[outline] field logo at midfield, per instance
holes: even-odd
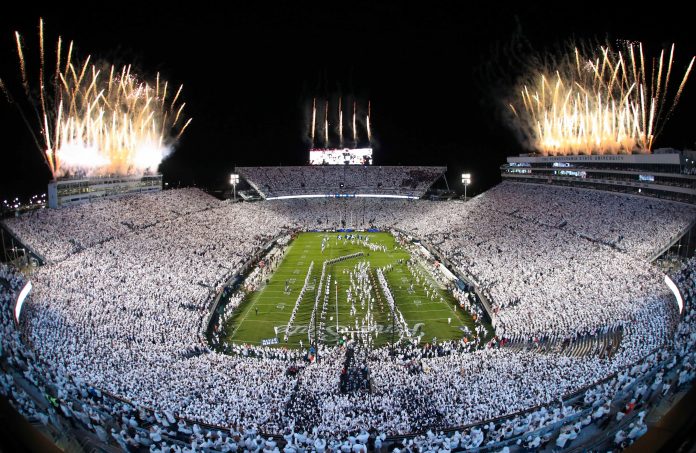
[[[335,341],[344,334],[337,335],[336,330],[336,326],[327,325],[325,329],[324,341],[330,342]],[[290,337],[294,335],[307,335],[309,326],[307,325],[296,325],[291,327],[288,336]],[[424,332],[423,327],[426,325],[423,323],[416,323],[409,329],[413,338]],[[380,336],[384,334],[390,334],[392,325],[390,324],[379,324],[375,326]],[[287,329],[286,325],[274,327],[277,334],[281,334],[285,333]],[[351,326],[339,326],[339,330],[341,331],[345,329],[352,330]]]

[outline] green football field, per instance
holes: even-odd
[[[350,271],[357,272],[356,265],[369,260],[368,276],[376,303],[372,304],[373,333],[375,346],[389,345],[392,339],[392,316],[374,270],[391,265],[385,276],[397,306],[403,315],[413,336],[421,336],[421,342],[431,342],[435,336],[438,340],[460,339],[464,336],[473,338],[474,322],[470,315],[459,308],[452,294],[435,281],[430,273],[416,260],[411,260],[412,270],[406,264],[411,254],[400,245],[390,233],[374,233],[356,232],[352,234],[370,237],[367,243],[386,247],[386,251],[370,249],[358,241],[351,242],[337,237],[346,233],[328,233],[300,233],[289,245],[284,258],[270,278],[259,290],[248,293],[237,311],[228,321],[225,327],[226,337],[223,342],[260,345],[264,339],[279,338],[279,346],[297,347],[301,344],[308,346],[308,329],[314,329],[310,322],[323,262],[334,258],[363,252],[362,256],[346,259],[327,266],[326,274],[331,276],[328,303],[325,312],[325,329],[321,335],[325,344],[334,344],[338,342],[337,327],[342,336],[365,328],[355,322],[365,317],[367,306],[354,302],[352,314],[346,290],[350,287]],[[300,303],[286,343],[285,336],[289,319],[304,283],[312,260],[314,262],[308,286]],[[430,282],[430,294],[426,294],[426,282]],[[323,305],[320,301],[317,319]],[[464,325],[472,332],[465,333]],[[327,245],[322,253],[322,242]]]

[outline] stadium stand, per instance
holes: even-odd
[[[45,209],[31,212],[26,215],[3,221],[21,242],[32,245],[44,258],[51,262],[59,261],[74,253],[100,243],[149,226],[193,212],[218,206],[220,202],[197,189],[185,189],[176,191],[170,191],[108,199],[82,205],[67,207],[60,210]]]
[[[19,412],[46,425],[69,422],[99,439],[125,449],[233,451],[237,449],[303,449],[355,451],[396,447],[461,449],[485,447],[496,451],[513,444],[532,449],[554,444],[561,449],[579,443],[584,433],[602,428],[613,434],[597,450],[626,446],[645,431],[645,414],[658,399],[684,389],[694,379],[696,261],[690,260],[673,276],[686,302],[681,316],[660,270],[646,261],[693,223],[694,209],[670,202],[568,188],[542,188],[507,181],[467,203],[412,200],[339,199],[274,200],[257,203],[223,203],[193,189],[108,200],[58,211],[43,210],[6,222],[8,229],[51,261],[32,272],[32,291],[18,326],[13,319],[13,305],[26,277],[3,265],[0,269],[3,365],[2,390]],[[303,229],[347,226],[397,228],[432,245],[489,299],[497,335],[485,348],[472,352],[458,341],[424,347],[405,343],[392,358],[385,347],[355,358],[370,369],[370,391],[340,392],[337,379],[347,357],[340,347],[321,346],[321,363],[307,364],[304,352],[245,346],[230,355],[213,352],[200,337],[201,324],[222,284],[274,237]],[[619,344],[612,343],[612,354],[583,353],[587,341],[614,342],[620,330]],[[267,195],[281,193],[280,184],[269,183]],[[285,180],[270,170],[265,180]],[[569,351],[557,347],[574,340]],[[313,187],[331,187],[324,181]]]
[[[346,166],[304,166],[264,167],[238,167],[237,171],[265,198],[282,197],[301,195],[367,194],[376,195],[397,195],[421,198],[427,190],[446,171],[446,167],[401,166],[397,167],[383,166]]]

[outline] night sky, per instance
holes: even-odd
[[[0,77],[17,85],[19,74],[13,34],[16,29],[24,35],[27,49],[37,49],[38,17],[44,17],[47,47],[53,50],[57,36],[76,41],[78,55],[122,63],[133,63],[138,73],[153,78],[158,71],[171,83],[184,84],[183,97],[193,121],[175,151],[159,168],[172,185],[222,186],[235,165],[300,165],[308,160],[305,108],[311,97],[341,93],[372,101],[372,128],[375,139],[374,164],[448,165],[450,185],[459,190],[458,177],[463,170],[472,172],[474,180],[469,192],[482,192],[499,181],[499,167],[507,156],[523,151],[500,116],[501,106],[516,74],[512,62],[533,48],[538,51],[570,39],[627,39],[644,41],[649,51],[676,43],[677,67],[681,69],[696,51],[696,34],[692,16],[666,8],[629,11],[624,3],[615,10],[581,8],[528,6],[509,9],[495,2],[484,8],[462,9],[463,2],[409,4],[361,1],[335,3],[290,1],[282,3],[249,2],[224,9],[200,8],[194,2],[183,8],[122,7],[110,2],[108,9],[29,9],[0,16]],[[1,137],[0,197],[42,193],[50,175],[16,110],[0,98]],[[696,78],[694,73],[676,112],[655,147],[695,148],[696,136]],[[30,76],[36,76],[38,57],[35,51],[26,57]]]

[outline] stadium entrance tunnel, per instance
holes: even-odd
[[[369,392],[372,390],[372,384],[370,378],[370,370],[367,364],[367,352],[362,348],[355,348],[352,344],[346,348],[344,361],[339,380],[339,390],[344,394],[361,390]]]

